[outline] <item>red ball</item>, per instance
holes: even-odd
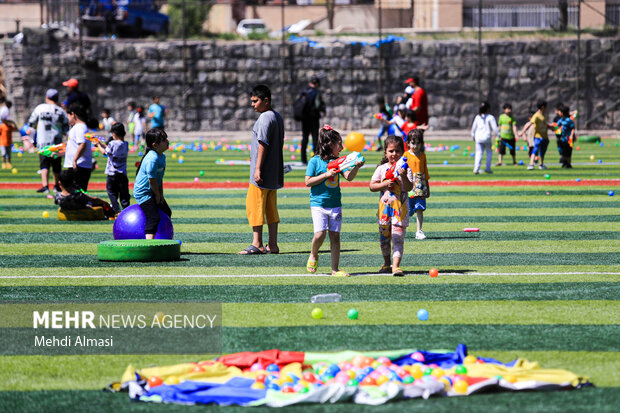
[[[156,376],[152,376],[148,379],[148,383],[151,389],[152,388],[159,386],[163,384],[163,381],[160,377]]]
[[[361,384],[362,385],[376,385],[376,381],[372,377],[368,376],[364,378]]]
[[[264,383],[265,380],[267,376],[266,374],[261,373],[256,376],[256,382]]]
[[[316,376],[311,372],[306,372],[302,374],[302,379],[308,382],[308,383],[312,383],[316,382]]]
[[[296,391],[292,388],[294,387],[289,386],[285,386],[282,390],[281,389],[282,393],[293,393]]]
[[[438,276],[438,270],[435,268],[431,268],[429,271],[429,273],[430,277],[434,278]]]

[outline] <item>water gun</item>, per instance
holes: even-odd
[[[404,156],[401,158],[390,167],[386,172],[385,179],[387,180],[391,180],[393,183],[400,175],[400,171],[401,169],[406,170],[408,169],[407,158]]]
[[[38,151],[39,154],[48,157],[56,158],[60,156],[63,156],[65,151],[66,151],[66,144],[64,143],[60,143],[62,144],[50,145],[46,146]]]
[[[383,113],[375,113],[373,116],[375,119],[382,120],[386,117],[385,116]]]
[[[557,135],[561,135],[562,133],[562,127],[557,124],[557,122],[553,122],[551,125],[553,128],[555,134]]]
[[[106,136],[98,135],[96,135],[92,133],[87,133],[83,136],[85,136],[85,138],[93,144],[95,144],[95,145],[106,140],[107,138]]]
[[[365,162],[365,158],[358,152],[353,152],[348,155],[338,158],[329,162],[327,166],[328,169],[336,169],[336,172],[344,172],[348,170],[353,169],[356,165],[357,161]]]

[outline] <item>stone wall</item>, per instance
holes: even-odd
[[[298,43],[282,45],[278,42],[188,42],[185,67],[185,90],[181,42],[131,41],[100,41],[84,42],[81,54],[77,41],[56,38],[44,32],[26,30],[23,45],[3,44],[1,48],[9,96],[14,102],[18,120],[23,121],[37,104],[41,102],[48,86],[62,89],[61,82],[71,77],[80,78],[83,89],[90,94],[97,112],[104,107],[110,108],[118,119],[124,120],[126,102],[131,99],[147,107],[154,94],[160,95],[162,104],[168,106],[168,128],[175,130],[249,130],[256,117],[249,105],[248,92],[255,83],[265,83],[271,86],[275,110],[283,112],[288,130],[299,129],[291,114],[292,102],[312,74],[322,76],[322,90],[328,105],[327,116],[321,121],[346,130],[378,126],[373,116],[379,89],[378,49],[372,45],[332,43],[319,48]],[[384,93],[392,100],[404,87],[403,81],[413,73],[418,73],[429,97],[429,111],[433,125],[440,129],[469,128],[478,105],[478,46],[476,42],[395,42],[382,45]],[[523,123],[528,112],[538,99],[547,99],[551,108],[560,101],[575,107],[576,65],[576,40],[483,42],[482,96],[491,102],[494,114],[498,114],[502,103],[511,102],[519,122]],[[618,129],[620,122],[620,38],[583,39],[579,114],[580,127]]]

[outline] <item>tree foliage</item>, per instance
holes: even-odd
[[[202,28],[211,7],[211,2],[207,0],[185,0],[185,19],[183,22],[183,0],[170,0],[168,3],[168,15],[170,19],[170,35],[173,37],[183,37],[183,31],[185,28],[185,35],[188,37],[201,35]]]

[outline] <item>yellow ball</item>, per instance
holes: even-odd
[[[20,158],[24,155],[20,152],[17,154],[18,158]]]
[[[517,377],[513,375],[506,375],[508,376],[504,376],[504,379],[509,382],[512,383],[514,383],[518,381]]]
[[[181,383],[179,377],[175,376],[170,376],[163,382],[167,385],[173,385]]]
[[[11,174],[18,174],[18,170],[17,168],[13,168],[11,172],[13,173]]]
[[[468,389],[468,385],[466,381],[465,380],[461,380],[454,383],[453,388],[453,389],[456,393],[465,394],[466,394]]]
[[[595,158],[595,156],[593,155],[592,156],[591,154],[590,159],[592,162]]]
[[[50,214],[49,213],[48,211],[43,211],[42,215],[44,219],[45,218],[48,218]]]
[[[357,132],[351,132],[346,136],[344,144],[345,148],[351,152],[355,151],[360,152],[362,151],[366,143],[364,134]]]
[[[264,389],[265,387],[264,383],[258,382],[256,382],[251,385],[252,390],[253,389]]]
[[[464,360],[464,364],[474,364],[476,362],[477,358],[477,357],[471,355],[467,355]]]
[[[381,385],[389,381],[389,378],[383,374],[376,379],[376,384],[380,386]]]
[[[433,369],[433,372],[430,374],[433,376],[439,378],[443,376],[444,376],[445,372],[440,368],[436,368],[438,369]]]
[[[176,159],[177,157],[177,156],[174,152],[172,155],[172,159]]]
[[[410,370],[409,370],[411,374],[414,379],[420,379],[424,374],[419,365],[416,364],[416,365],[411,366]]]

